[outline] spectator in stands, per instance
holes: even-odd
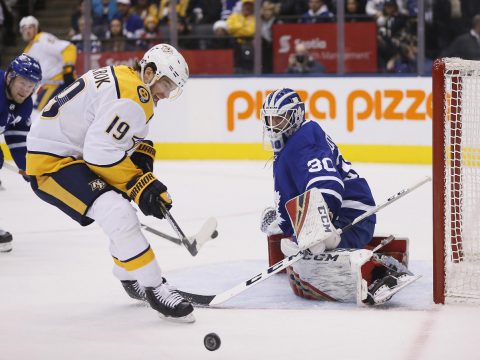
[[[240,13],[233,13],[226,19],[228,33],[236,39],[234,47],[234,62],[235,72],[240,73],[251,73],[253,70],[253,38],[255,31],[254,0],[241,0],[242,7]]]
[[[365,6],[362,7],[360,0],[346,0],[345,7],[345,17],[347,21],[352,21],[356,20],[360,17],[358,16],[366,15],[365,8]]]
[[[92,12],[92,32],[101,38],[105,37],[105,35],[109,27],[111,21],[117,13],[117,0],[91,0]]]
[[[396,62],[401,54],[401,46],[402,42],[406,41],[408,37],[407,24],[407,20],[406,16],[400,13],[396,0],[385,0],[384,5],[384,9],[381,16],[377,18],[377,33],[378,55],[379,70],[385,72],[394,72]]]
[[[136,0],[136,5],[132,6],[131,11],[137,15],[144,21],[144,25],[145,25],[145,21],[148,15],[154,18],[156,23],[158,23],[158,5],[150,3],[152,2],[148,0]]]
[[[308,5],[309,8],[307,12],[305,12],[299,22],[306,23],[313,23],[324,22],[329,19],[333,17],[333,13],[329,11],[328,7],[323,0],[309,0]]]
[[[85,20],[84,16],[80,16],[78,20],[78,25],[79,31],[70,38],[70,40],[76,47],[78,53],[83,52],[84,46],[83,40],[83,36],[85,29]],[[95,34],[91,33],[90,35],[91,47],[91,53],[97,53],[101,52],[101,43],[98,38]]]
[[[325,73],[325,68],[322,64],[318,63],[312,55],[311,55],[303,42],[298,42],[295,46],[295,52],[290,55],[288,61],[288,67],[286,71],[288,73],[304,74],[309,73]]]
[[[297,23],[303,14],[308,11],[308,0],[273,0],[276,4],[276,5],[280,7],[279,12],[279,18],[284,22],[293,23]]]
[[[123,24],[125,30],[130,34],[132,34],[128,36],[130,37],[138,38],[143,30],[144,24],[142,18],[136,14],[131,11],[131,0],[117,0],[117,5],[118,11],[115,17],[121,20]]]
[[[227,29],[227,25],[225,20],[217,20],[213,25],[212,30],[213,28],[214,37],[209,43],[208,48],[213,49],[225,49],[232,48],[234,45],[230,36]]]
[[[167,24],[169,20],[170,8],[170,1],[168,0],[160,0],[160,2],[158,8],[158,16],[160,24]],[[176,8],[177,16],[182,18],[186,18],[188,16],[187,12],[189,1],[190,0],[177,0]]]
[[[130,51],[135,50],[135,48],[126,34],[127,34],[122,22],[120,19],[114,18],[110,23],[109,30],[106,34],[106,40],[103,45],[104,51],[121,52],[126,51]]]
[[[187,14],[190,14],[191,18],[190,19],[193,24],[212,24],[221,18],[222,8],[222,3],[225,1],[219,0],[191,0],[188,5]]]
[[[458,37],[443,51],[442,56],[447,57],[459,57],[463,59],[470,60],[480,60],[480,14],[478,14],[473,17],[472,23],[472,27],[470,31]]]
[[[238,3],[242,4],[240,0],[221,0],[222,2],[221,20],[225,20],[234,12],[240,12],[236,9],[237,3]]]
[[[246,41],[253,37],[255,33],[254,0],[241,0],[242,7],[241,8],[241,12],[237,13],[233,13],[228,17],[226,21],[228,33],[239,40],[239,42]]]
[[[141,34],[138,43],[139,46],[144,49],[148,49],[154,45],[160,43],[161,37],[161,33],[158,27],[157,17],[156,19],[153,15],[148,15],[144,21],[144,30]]]
[[[263,1],[260,12],[261,22],[260,28],[262,39],[262,73],[273,73],[273,57],[272,34],[272,27],[274,23],[278,21],[276,17],[278,15],[279,7],[272,2],[268,1]]]
[[[198,49],[199,47],[198,43],[198,39],[193,39],[188,37],[192,34],[193,27],[188,18],[182,17],[177,17],[177,32],[179,37],[178,42],[179,47],[183,49]]]
[[[367,14],[368,15],[372,16],[377,19],[383,15],[383,11],[385,6],[385,3],[389,0],[368,0],[366,4],[365,10]],[[400,13],[404,14],[406,13],[406,9],[401,5],[404,4],[400,1],[402,0],[396,0],[397,7]]]
[[[79,29],[78,21],[81,16],[83,16],[83,6],[84,0],[79,0],[74,12],[72,13],[71,18],[71,27],[68,34],[71,37],[80,32]]]

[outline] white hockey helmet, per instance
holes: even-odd
[[[30,15],[22,18],[19,24],[20,30],[25,26],[29,26],[33,25],[38,31],[39,26],[39,22],[35,17]]]
[[[167,77],[177,85],[177,87],[171,94],[169,98],[174,99],[180,95],[189,77],[189,71],[188,66],[183,56],[172,46],[168,44],[162,43],[154,46],[146,52],[139,63],[141,71],[140,74],[141,78],[145,83],[144,76],[144,70],[149,63],[153,63],[155,65],[156,69],[154,78],[146,85],[150,87],[163,76]]]

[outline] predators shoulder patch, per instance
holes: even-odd
[[[148,90],[144,87],[140,85],[140,86],[137,87],[137,91],[139,98],[142,103],[148,103],[150,100],[150,94]]]

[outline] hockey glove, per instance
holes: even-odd
[[[130,198],[136,202],[142,212],[147,216],[151,215],[160,219],[165,218],[160,203],[164,205],[167,210],[172,207],[172,201],[167,191],[167,188],[163,183],[156,179],[154,175],[150,172],[149,172],[141,176],[133,178],[127,185],[127,193]]]
[[[264,209],[262,213],[261,218],[260,230],[264,233],[268,235],[280,234],[282,231],[279,226],[278,223],[277,214],[276,210],[272,207],[268,207]]]
[[[65,66],[64,68],[64,72],[63,77],[64,85],[67,86],[71,84],[75,81],[74,68],[73,66]]]
[[[133,163],[145,173],[149,172],[153,172],[153,164],[156,152],[155,148],[153,146],[153,142],[149,140],[143,140],[138,146],[135,151],[130,157]]]

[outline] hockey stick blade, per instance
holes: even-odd
[[[198,233],[194,235],[186,237],[190,247],[198,253],[201,247],[208,241],[217,237],[218,236],[217,225],[217,220],[212,217],[207,219]],[[145,230],[149,232],[172,242],[178,245],[182,245],[183,244],[181,239],[164,233],[145,224],[141,223],[141,227]]]
[[[182,296],[193,303],[198,305],[207,306],[217,305],[224,302],[277,273],[299,260],[304,256],[302,251],[283,259],[262,272],[230,289],[217,295],[203,295],[195,294],[183,291],[178,291]],[[338,230],[338,233],[341,234],[350,229],[353,225],[362,221],[409,193],[431,180],[430,176],[425,178],[425,179],[411,186],[400,191],[386,200],[385,202],[376,206],[370,210],[354,219],[351,223]],[[375,251],[385,245],[389,239],[387,239],[374,249]]]
[[[180,227],[162,201],[157,204],[159,205],[164,216],[167,220],[177,235],[182,244],[185,246],[192,256],[196,256],[200,247],[210,238],[214,238],[218,236],[218,232],[216,231],[217,221],[213,218],[209,218],[205,224],[201,229],[196,235],[191,237],[187,237],[181,229]],[[212,231],[208,234],[207,233],[208,231]]]

